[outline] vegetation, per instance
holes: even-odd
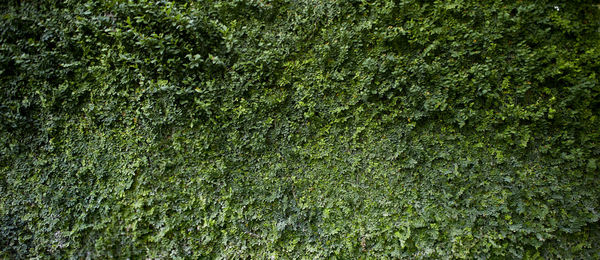
[[[595,1],[455,1],[281,0],[131,1],[14,1],[0,5],[0,256],[10,258],[308,258],[443,258],[509,259],[514,258],[600,258],[600,161],[600,9]]]

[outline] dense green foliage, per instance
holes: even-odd
[[[15,258],[38,257],[84,258],[129,257],[321,258],[600,258],[600,160],[600,7],[593,1],[400,1],[230,0],[190,3],[163,1],[110,1],[14,1],[0,6],[0,256]]]

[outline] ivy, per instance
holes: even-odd
[[[519,258],[599,258],[600,179],[597,165],[600,154],[599,7],[594,1],[551,2],[461,1],[274,1],[66,1],[8,1],[0,6],[0,256],[8,258],[372,258],[467,258],[490,259]]]

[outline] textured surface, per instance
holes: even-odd
[[[137,4],[108,1],[44,3],[21,1],[0,5],[0,256],[12,258],[43,257],[113,257],[308,258],[322,257],[353,258],[599,258],[600,230],[599,222],[600,88],[600,10],[594,1],[563,1],[559,3],[520,1],[286,1],[204,1],[192,4],[164,1],[141,1]]]

